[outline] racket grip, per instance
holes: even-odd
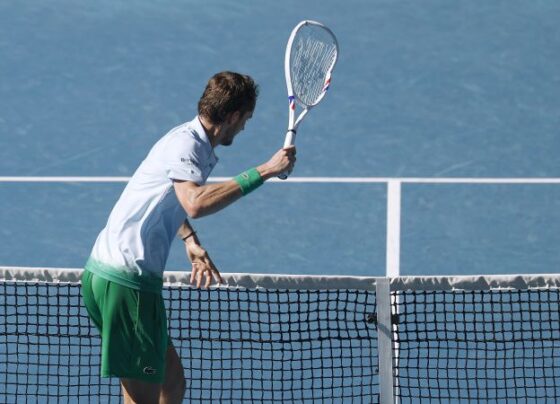
[[[293,129],[291,129],[287,131],[283,147],[285,148],[295,144],[295,139],[296,131]],[[279,173],[278,178],[282,180],[286,180],[288,177],[288,172],[284,172],[280,174]]]
[[[295,144],[295,139],[296,131],[293,129],[289,129],[286,134],[284,143],[283,147],[285,148]]]

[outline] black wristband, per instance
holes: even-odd
[[[194,230],[186,236],[181,238],[184,242],[190,237],[196,234],[196,233]]]

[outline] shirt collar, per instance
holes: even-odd
[[[198,133],[201,139],[204,143],[208,145],[208,147],[212,148],[212,146],[209,138],[205,130],[200,121],[200,117],[198,115],[193,119],[192,124],[192,126],[194,130]]]
[[[205,146],[208,156],[212,156],[216,163],[218,159],[214,152],[214,148],[213,148],[209,138],[201,122],[198,114],[191,122],[191,126],[197,133],[199,135],[200,139]]]

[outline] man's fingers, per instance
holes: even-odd
[[[204,260],[204,262],[192,262],[192,268],[190,282],[192,284],[196,283],[196,287],[199,288],[202,286],[204,288],[208,288],[214,280],[218,284],[222,284],[224,282],[219,272],[214,265],[210,260]]]
[[[285,156],[289,158],[290,159],[295,157],[296,153],[295,148],[291,149],[285,149]]]
[[[204,271],[202,270],[201,270],[197,272],[197,288],[200,288],[202,283],[202,279]]]
[[[213,276],[215,282],[219,285],[224,283],[222,278],[218,270],[216,269],[215,268],[212,272],[212,276]]]
[[[192,266],[190,279],[190,283],[193,284],[197,270],[197,266],[196,263],[192,263]]]
[[[292,171],[296,161],[296,155],[295,146],[291,149],[287,150],[287,155],[288,165],[287,169],[291,172]]]

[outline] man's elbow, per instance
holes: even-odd
[[[198,218],[202,216],[203,207],[198,196],[199,196],[195,190],[182,187],[182,188],[175,185],[175,189],[177,197],[181,205],[189,217],[194,219]]]
[[[199,218],[203,216],[203,207],[198,204],[189,203],[184,206],[186,212],[190,218],[194,219]]]

